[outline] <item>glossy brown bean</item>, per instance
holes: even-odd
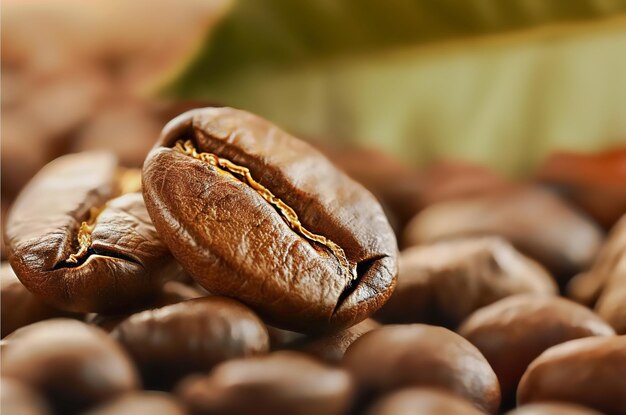
[[[268,352],[269,342],[267,331],[263,323],[252,311],[242,304],[234,300],[222,297],[211,297],[194,299],[151,310],[147,310],[133,315],[119,325],[110,334],[120,342],[131,355],[141,370],[146,384],[160,388],[167,388],[181,377],[189,373],[211,370],[218,363],[233,358],[251,356]]]
[[[626,371],[626,336],[612,336],[608,337],[593,337],[573,340],[550,348],[533,361],[520,381],[517,398],[519,404],[542,401],[564,401],[589,407],[609,415],[618,415],[626,413],[626,383],[623,378]]]
[[[241,415],[253,414],[260,415],[288,414],[295,415],[338,415],[345,414],[353,394],[353,383],[349,375],[343,370],[326,366],[305,355],[287,351],[277,352],[267,356],[232,360],[221,364],[207,376],[194,376],[184,380],[178,388],[178,395],[190,410],[192,415],[207,415],[220,414]]]
[[[475,310],[505,297],[521,293],[556,294],[557,288],[551,277],[540,265],[519,253],[506,241],[496,237],[461,239],[414,247],[405,250],[400,253],[398,283],[390,299],[379,311],[375,317],[383,322],[392,323],[428,323],[454,328],[465,318]]]
[[[503,399],[507,403],[514,403],[518,383],[529,364],[545,350],[555,345],[578,338],[593,336],[610,336],[615,334],[614,330],[598,316],[587,308],[568,300],[556,297],[521,295],[507,298],[480,309],[473,313],[459,328],[459,333],[477,347],[486,358],[496,374],[500,383]]]
[[[143,171],[144,197],[150,216],[169,248],[188,273],[210,292],[235,298],[250,306],[271,324],[283,328],[305,331],[336,330],[350,326],[364,319],[383,304],[390,294],[395,283],[397,249],[394,235],[380,206],[371,194],[336,168],[320,153],[307,144],[287,134],[265,120],[246,112],[228,108],[206,108],[185,113],[168,124],[145,162]]]
[[[486,413],[479,410],[466,400],[459,397],[453,394],[440,389],[414,387],[401,390],[388,395],[379,400],[366,411],[365,415],[450,415],[454,414],[473,415],[483,415]]]
[[[406,387],[413,386],[442,388],[470,401],[477,408],[488,413],[496,414],[500,403],[500,390],[496,376],[486,360],[474,346],[462,337],[444,328],[419,324],[410,325],[391,325],[370,331],[359,338],[347,350],[342,363],[354,377],[364,396],[376,396]]]
[[[0,317],[1,337],[3,338],[14,331],[19,328],[39,321],[57,317],[67,317],[73,314],[58,309],[47,304],[27,290],[25,286],[21,283],[8,263],[3,262],[0,268]]]
[[[6,338],[7,346],[3,347],[1,372],[3,377],[12,378],[22,382],[43,395],[58,413],[72,413],[102,402],[138,388],[139,382],[136,370],[125,351],[103,331],[75,320],[61,319],[53,319],[32,324],[16,331]]]
[[[93,152],[63,156],[44,167],[22,192],[12,207],[6,227],[6,237],[12,266],[19,279],[29,290],[54,306],[70,311],[93,312],[115,312],[148,300],[165,280],[175,278],[180,271],[152,225],[141,196],[138,172],[119,169],[115,157],[108,153]]]
[[[403,240],[407,246],[466,236],[489,235],[498,235],[510,241],[517,249],[546,266],[554,276],[564,281],[591,264],[601,244],[603,236],[601,229],[586,217],[571,207],[556,195],[537,186],[523,185],[513,185],[490,192],[434,204],[417,214],[406,227]]]

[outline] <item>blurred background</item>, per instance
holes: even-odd
[[[414,214],[434,202],[497,188],[512,180],[546,184],[606,230],[626,211],[626,2],[622,0],[512,0],[505,2],[494,0],[274,0],[254,1],[232,0],[55,0],[6,0],[2,1],[2,215],[26,182],[48,161],[67,152],[106,148],[117,152],[123,164],[139,167],[163,125],[174,116],[195,106],[226,105],[253,111],[319,147],[383,201],[398,233]]]

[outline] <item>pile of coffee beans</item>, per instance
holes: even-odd
[[[626,414],[626,211],[614,214],[626,187],[614,174],[626,174],[626,157],[562,155],[548,162],[533,181],[513,183],[479,167],[449,162],[419,173],[375,151],[341,151],[311,146],[257,116],[234,108],[193,109],[174,118],[163,129],[139,170],[119,152],[83,151],[60,156],[43,167],[24,187],[18,186],[3,231],[8,260],[1,265],[1,402],[3,414],[194,415],[216,414],[391,415],[490,414],[545,415]],[[101,113],[76,143],[104,140],[97,127],[130,112]],[[592,166],[589,182],[577,173],[568,176],[550,165],[565,160]],[[578,190],[580,182],[602,196],[609,209],[590,203],[582,192],[561,192],[563,183]],[[603,180],[602,163],[610,174]]]

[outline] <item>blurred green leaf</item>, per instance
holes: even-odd
[[[626,20],[622,14],[626,9],[626,1],[598,1],[480,0],[462,1],[444,0],[320,0],[316,1],[276,0],[259,1],[241,0],[208,40],[203,52],[169,90],[178,95],[213,100],[255,112],[294,132],[313,137],[350,139],[353,143],[377,146],[415,164],[446,157],[462,158],[484,163],[505,172],[523,172],[553,148],[595,149],[622,141],[626,135]]]

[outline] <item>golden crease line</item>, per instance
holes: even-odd
[[[198,153],[191,140],[182,141],[178,140],[175,145],[175,150],[199,160],[207,163],[216,168],[220,173],[225,172],[235,179],[234,174],[239,176],[265,200],[276,208],[283,217],[289,226],[307,239],[318,243],[328,248],[338,260],[341,266],[350,276],[352,280],[356,280],[357,276],[355,266],[351,266],[343,249],[331,240],[321,235],[316,234],[310,231],[303,226],[294,210],[253,178],[248,168],[234,163],[227,159],[221,158],[214,154],[204,152]]]

